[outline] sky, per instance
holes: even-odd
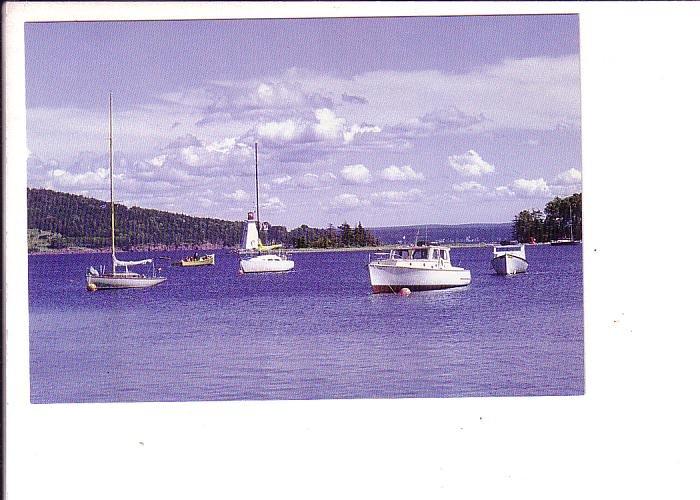
[[[108,200],[108,95],[113,94],[115,199],[124,204],[237,221],[255,208],[254,145],[258,144],[261,219],[292,228],[305,224],[318,227],[360,222],[367,227],[422,224],[454,224],[511,221],[520,210],[544,207],[549,200],[581,191],[581,120],[578,17],[574,15],[533,15],[525,16],[482,16],[186,21],[156,21],[29,23],[25,25],[28,184]]]

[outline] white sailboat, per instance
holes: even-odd
[[[88,290],[93,291],[107,289],[144,288],[156,285],[165,281],[165,277],[157,276],[152,258],[136,261],[122,261],[116,258],[115,241],[115,218],[113,188],[113,149],[112,126],[112,97],[110,93],[109,100],[109,158],[111,225],[111,253],[112,261],[111,272],[107,272],[103,266],[99,271],[91,266],[86,273],[87,286]],[[151,276],[133,272],[129,270],[129,266],[143,265],[151,263]],[[117,267],[123,267],[124,271],[117,271]]]
[[[264,246],[259,235],[258,228],[260,223],[259,210],[258,181],[258,165],[257,142],[255,148],[256,188],[256,201],[257,221],[253,212],[249,212],[248,216],[245,240],[242,248],[239,253],[242,255],[255,255],[249,258],[241,259],[240,264],[240,274],[249,273],[282,272],[293,270],[294,266],[294,261],[288,258],[286,254],[281,251],[282,244]],[[276,249],[279,253],[269,253]]]
[[[568,239],[561,239],[555,240],[550,242],[550,245],[559,246],[576,245],[581,242],[574,240],[573,229],[573,216],[571,204],[569,204],[569,209],[570,215],[568,224],[570,232],[570,235]]]

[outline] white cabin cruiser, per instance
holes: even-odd
[[[527,271],[528,265],[525,254],[525,244],[519,245],[500,245],[494,246],[491,264],[496,273],[500,275],[509,275],[519,273],[523,273]]]
[[[449,247],[430,244],[426,246],[419,245],[394,249],[390,251],[387,258],[376,260],[369,263],[369,273],[373,293],[399,293],[403,288],[413,291],[433,290],[464,286],[471,284],[471,274],[469,270],[451,265]]]

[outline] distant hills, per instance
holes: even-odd
[[[418,241],[427,241],[438,242],[447,244],[484,243],[496,242],[511,239],[512,223],[471,223],[473,224],[449,225],[429,225],[401,226],[374,228],[369,230],[386,244],[403,243],[414,243]]]
[[[28,188],[27,192],[28,228],[28,244],[30,252],[71,248],[101,249],[110,247],[110,206],[108,202],[83,196],[43,189]],[[232,221],[210,218],[195,217],[163,211],[115,204],[115,215],[117,222],[115,232],[116,246],[121,250],[239,247],[243,240],[247,223],[243,221]],[[332,227],[321,229],[304,225],[291,231],[283,226],[271,226],[262,233],[265,244],[280,243],[296,248],[312,247],[375,246],[382,243],[359,224],[353,228],[345,222],[337,228]]]
[[[29,252],[71,248],[102,249],[110,247],[110,208],[108,202],[88,197],[44,189],[29,188],[27,192],[28,230]],[[115,232],[116,246],[122,250],[239,247],[244,238],[246,222],[197,217],[157,210],[115,204],[115,216],[118,223]],[[337,227],[315,228],[304,225],[289,231],[283,226],[271,226],[262,234],[266,244],[281,243],[293,248],[316,247],[325,248],[359,246],[376,246],[382,243],[412,243],[417,240],[441,241],[447,243],[468,243],[497,241],[510,238],[512,224],[472,224],[452,226],[438,225],[390,227],[366,229],[359,223],[353,227],[346,222]]]

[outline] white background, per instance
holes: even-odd
[[[371,4],[239,4],[117,5],[116,4],[3,4],[4,118],[5,245],[6,379],[6,493],[11,500],[50,498],[90,499],[193,498],[699,498],[698,422],[698,294],[695,283],[698,242],[697,184],[700,102],[700,7],[697,3]],[[27,300],[25,102],[22,22],[34,20],[121,19],[338,15],[448,14],[580,13],[583,116],[583,168],[585,224],[584,269],[586,395],[581,397],[197,403],[30,405]]]

